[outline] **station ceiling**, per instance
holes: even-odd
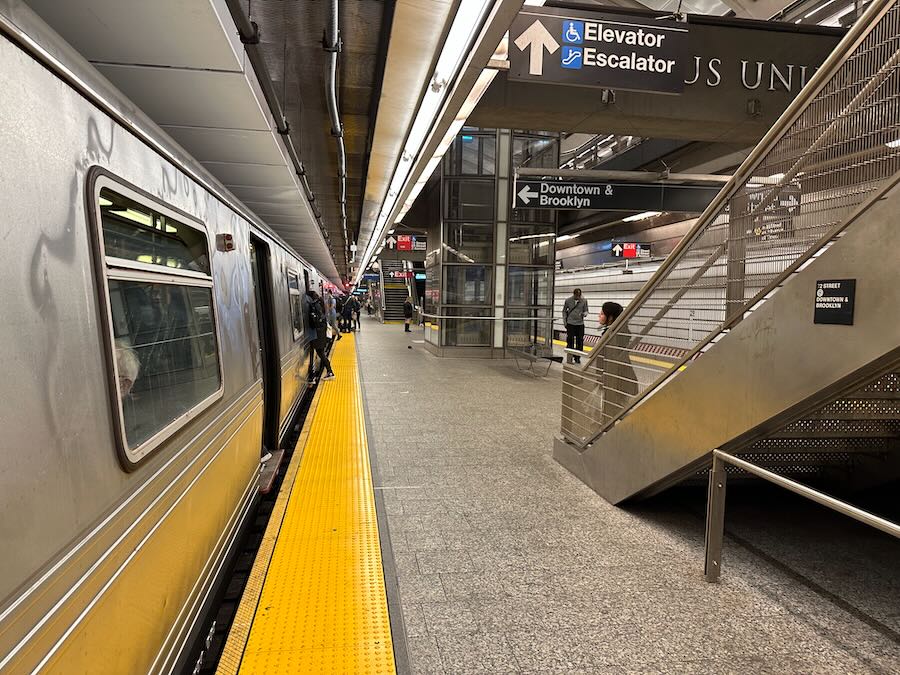
[[[346,211],[349,236],[345,240],[341,220],[338,151],[326,99],[326,88],[330,78],[330,52],[324,48],[323,40],[331,21],[332,3],[328,0],[285,1],[281,0],[255,0],[246,3],[251,18],[259,25],[265,61],[277,91],[282,92],[286,113],[292,129],[296,130],[300,156],[307,170],[310,184],[335,247],[336,262],[343,276],[348,273],[343,254],[356,239],[368,162],[367,155],[373,136],[377,102],[394,4],[381,0],[358,0],[339,2],[338,25],[342,47],[338,59],[337,97],[346,148]]]

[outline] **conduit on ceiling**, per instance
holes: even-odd
[[[295,172],[299,179],[323,237],[334,259],[334,250],[317,201],[308,181],[307,173],[291,136],[291,129],[266,67],[260,47],[260,32],[257,24],[244,14],[240,0],[225,0],[238,31],[239,36],[275,122],[277,131],[282,137]],[[346,226],[344,226],[344,232],[346,240]],[[336,26],[336,6],[335,8],[335,22]]]
[[[338,175],[341,225],[345,243],[344,252],[345,265],[349,269],[348,249],[351,241],[348,234],[346,207],[347,200],[346,183],[346,157],[343,126],[340,117],[337,101],[337,74],[338,56],[342,48],[342,44],[338,27],[338,0],[331,0],[331,21],[329,29],[323,39],[323,48],[330,53],[329,66],[329,72],[326,77],[326,98],[331,120],[331,134],[336,138],[338,161]]]

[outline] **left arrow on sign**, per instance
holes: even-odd
[[[549,54],[553,54],[559,49],[559,45],[550,33],[539,20],[535,20],[514,42],[521,52],[530,47],[529,64],[529,74],[541,76],[543,72],[543,52],[546,47]]]
[[[530,186],[526,185],[523,189],[518,192],[518,196],[525,205],[529,204],[531,199],[538,197],[539,193],[530,189]]]

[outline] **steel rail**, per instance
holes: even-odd
[[[770,471],[718,449],[712,451],[713,461],[709,476],[705,545],[705,577],[708,582],[717,582],[721,571],[721,557],[724,534],[725,495],[727,478],[724,465],[730,464],[758,477],[896,538],[900,538],[900,525],[783,476]]]
[[[877,22],[894,4],[893,0],[875,0],[869,7],[866,13],[853,27],[779,119],[698,219],[690,231],[663,262],[651,278],[593,349],[582,370],[594,363],[613,336],[619,334],[641,307],[645,299],[659,287],[670,271],[697,240],[705,234],[707,226],[718,217],[728,201],[750,180],[753,172],[777,144],[785,131],[800,117],[808,106],[835,75]],[[760,292],[732,313],[726,315],[718,330],[713,330],[684,357],[626,405],[613,420],[603,423],[595,434],[578,445],[583,448],[597,439],[619,418],[637,405],[650,393],[679,372],[681,367],[716,340],[718,336],[727,331],[748,311],[781,285],[817,252],[852,222],[858,214],[864,211],[889,188],[884,188],[857,208],[853,215],[831,229]],[[857,103],[861,100],[857,95],[851,103]],[[841,116],[850,108],[845,105]]]
[[[656,172],[579,169],[549,169],[520,167],[515,170],[516,177],[543,177],[580,178],[588,180],[611,181],[627,181],[641,183],[659,183],[657,182],[726,184],[733,178],[727,175]]]
[[[618,326],[625,325],[634,315],[646,297],[654,291],[684,254],[705,231],[708,223],[717,217],[731,199],[749,180],[753,173],[784,134],[840,69],[846,59],[866,37],[874,24],[894,5],[893,0],[873,0],[862,17],[855,23],[798,95],[789,105],[763,138],[704,211],[690,230],[628,305],[612,327],[606,333],[594,350],[597,354],[618,332]],[[597,358],[595,353],[588,363]]]

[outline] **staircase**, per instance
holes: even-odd
[[[384,321],[404,321],[403,307],[406,300],[410,296],[406,278],[395,279],[391,277],[391,272],[406,272],[402,261],[392,261],[382,260],[381,269],[384,309],[383,313]]]
[[[900,476],[900,321],[895,320],[900,298],[897,270],[900,230],[892,223],[900,206],[900,125],[900,9],[896,2],[876,0],[714,201],[581,366],[566,365],[563,375],[561,433],[553,447],[556,459],[612,503],[649,495],[704,472],[716,447],[780,473],[852,482]],[[817,324],[812,320],[818,281],[856,279],[855,313],[852,325]],[[684,357],[673,365],[646,356],[658,349],[680,350]]]

